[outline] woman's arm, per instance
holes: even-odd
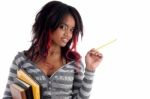
[[[73,87],[73,99],[87,99],[89,98],[92,87],[93,77],[94,77],[94,73],[99,64],[101,63],[102,59],[102,54],[97,51],[98,50],[92,49],[86,54],[85,59],[86,68],[83,76],[83,65],[84,64],[80,64],[80,66],[82,69],[79,69],[79,74],[78,72],[76,73],[75,74],[74,82]]]
[[[77,70],[77,72],[75,72],[74,80],[73,87],[73,99],[88,99],[89,98],[92,87],[93,78],[94,74],[94,71],[90,71],[86,69],[85,68],[85,72],[84,73],[84,68],[82,62],[80,65],[81,69]]]
[[[14,83],[14,79],[16,78],[16,75],[18,67],[16,64],[15,60],[14,58],[14,62],[13,60],[11,67],[10,68],[8,79],[5,90],[4,94],[3,99],[12,99],[12,95],[11,94],[9,85],[13,83]]]

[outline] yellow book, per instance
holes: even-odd
[[[17,72],[17,77],[23,81],[29,84],[30,85],[31,85],[33,93],[33,99],[40,99],[40,94],[41,96],[40,91],[40,84],[28,74],[25,70],[21,69],[20,68]]]

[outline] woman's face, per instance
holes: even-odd
[[[65,47],[69,40],[72,38],[75,25],[75,21],[73,17],[71,15],[67,15],[64,19],[62,23],[60,25],[56,30],[57,31],[52,32],[51,37],[52,43],[61,47]]]

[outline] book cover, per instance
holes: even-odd
[[[40,99],[41,95],[40,97],[41,93],[40,95],[40,84],[28,74],[25,70],[21,68],[21,70],[20,68],[17,72],[17,77],[23,81],[29,84],[30,86],[31,84],[33,95],[33,99]]]
[[[27,99],[33,99],[33,96],[32,89],[31,85],[30,85],[23,81],[18,78],[16,78],[14,82],[16,82],[14,83],[20,86],[25,89],[25,91]]]
[[[25,89],[14,83],[10,85],[10,89],[13,99],[27,99],[25,91]]]

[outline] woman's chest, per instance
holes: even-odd
[[[68,95],[72,93],[72,90],[74,78],[74,69],[64,68],[62,68],[60,69],[49,78],[49,86],[53,94],[60,95],[61,94],[65,94],[63,95],[67,94],[68,94]]]
[[[59,63],[47,64],[49,63],[41,63],[43,62],[37,64],[37,65],[40,70],[45,74],[43,75],[50,76],[60,69],[63,65]]]

